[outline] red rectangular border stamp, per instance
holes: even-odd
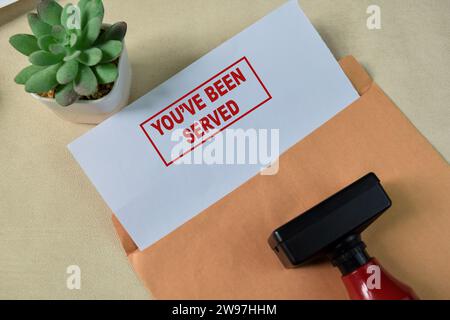
[[[175,101],[152,116],[140,124],[141,128],[148,139],[165,165],[167,167],[196,148],[200,145],[206,142],[212,138],[219,133],[249,114],[273,98],[255,70],[246,57],[244,56],[229,66],[219,72],[190,91]],[[145,128],[145,124],[152,120],[159,115],[164,112],[168,109],[174,106],[185,98],[209,83],[220,76],[227,71],[243,61],[246,63],[263,89],[267,95],[267,98],[251,108],[247,111],[222,127],[211,135],[202,140],[180,155],[176,158],[169,161],[165,159],[154,142]]]

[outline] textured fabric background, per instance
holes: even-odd
[[[24,14],[34,6],[35,1],[23,0],[18,3],[0,10],[0,299],[27,298],[84,298],[89,299],[118,298],[147,298],[151,297],[132,271],[112,227],[110,211],[66,149],[67,144],[88,130],[89,126],[72,124],[61,120],[13,83],[13,76],[28,63],[25,58],[9,46],[8,39],[13,34],[30,32]],[[337,58],[351,53],[365,66],[374,79],[445,158],[450,160],[450,41],[449,0],[299,0],[301,5]],[[136,99],[284,2],[283,0],[229,0],[225,1],[213,0],[104,0],[106,11],[105,22],[124,20],[130,25],[126,40],[133,70],[132,100]],[[73,264],[80,265],[82,273],[82,290],[67,290],[66,285],[66,267]],[[381,7],[382,30],[368,30],[366,26],[366,8],[374,3]]]

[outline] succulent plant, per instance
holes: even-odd
[[[123,40],[126,33],[127,26],[125,22],[119,22],[112,25],[102,24],[104,13],[104,8],[101,0],[80,0],[77,6],[70,4],[63,7],[54,0],[42,0],[37,7],[37,13],[28,13],[28,22],[33,34],[18,34],[10,37],[10,44],[17,50],[28,57],[31,65],[23,69],[15,78],[16,83],[24,85],[27,92],[41,94],[54,90],[55,100],[62,106],[67,106],[77,101],[80,97],[92,95],[97,91],[98,85],[114,82],[118,76],[118,70],[116,61],[123,49]]]

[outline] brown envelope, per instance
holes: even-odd
[[[326,262],[291,270],[284,269],[266,242],[270,234],[276,228],[368,172],[372,171],[378,174],[394,205],[363,234],[370,254],[377,257],[389,271],[415,289],[421,298],[450,298],[450,268],[449,264],[450,246],[450,172],[448,164],[433,148],[374,82],[352,56],[341,59],[340,64],[362,97],[282,155],[278,174],[271,176],[256,176],[243,185],[155,244],[140,252],[115,217],[114,222],[130,262],[145,285],[157,299],[345,299],[346,295],[339,272]]]

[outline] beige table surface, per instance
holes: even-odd
[[[128,263],[113,229],[110,217],[110,211],[71,156],[65,146],[91,127],[63,122],[13,83],[13,77],[26,63],[26,58],[15,52],[8,44],[8,38],[15,33],[29,32],[24,14],[33,7],[33,0],[23,0],[19,3],[0,10],[0,299],[27,298],[92,298],[96,299],[147,298],[151,297],[136,277]],[[299,0],[301,5],[337,58],[351,53],[365,66],[374,78],[416,126],[446,159],[450,159],[450,0]],[[106,11],[105,22],[124,20],[130,25],[126,39],[133,70],[132,101],[138,98],[218,45],[284,2],[283,0],[128,0],[104,0]],[[368,30],[366,26],[366,9],[372,3],[381,7],[382,30]],[[81,290],[69,290],[66,286],[66,267],[75,264],[81,267]],[[423,298],[450,298],[437,295]]]

